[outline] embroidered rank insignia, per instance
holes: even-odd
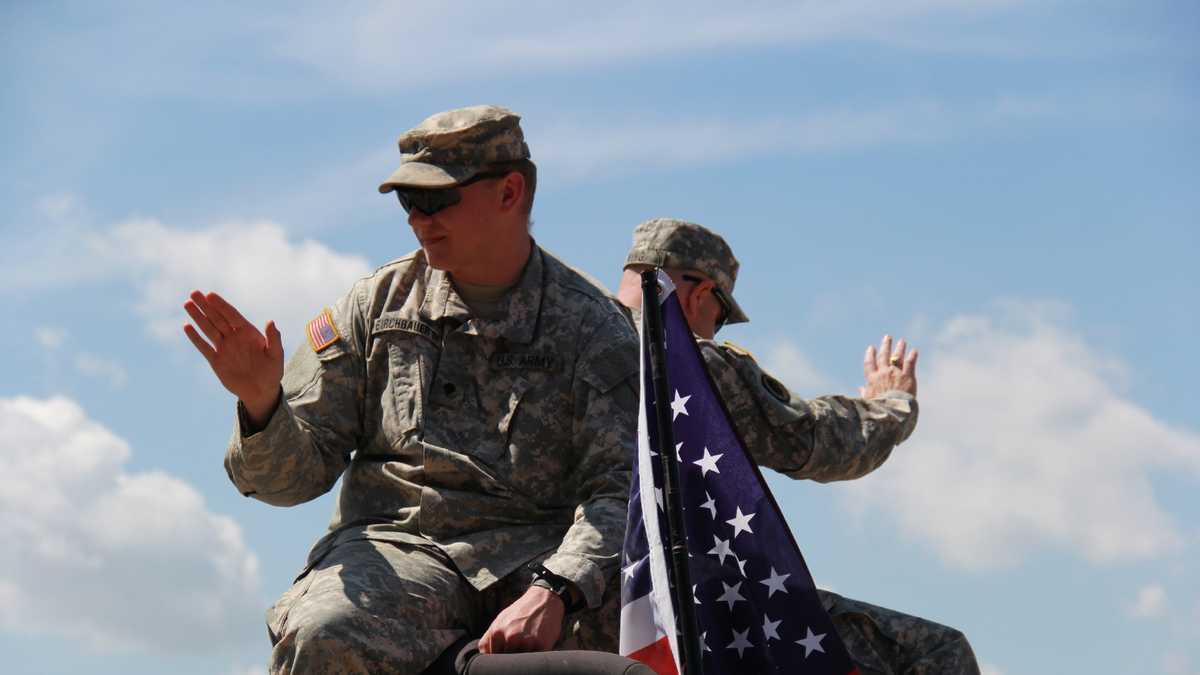
[[[749,358],[756,363],[756,360],[752,353],[738,345],[728,340],[724,340],[723,346],[732,352],[741,356]]]
[[[340,336],[334,323],[329,309],[325,308],[320,315],[308,323],[307,328],[308,339],[313,350],[318,353],[339,340]]]

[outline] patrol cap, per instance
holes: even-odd
[[[726,324],[749,322],[748,318],[732,295],[740,265],[729,246],[721,236],[699,224],[672,218],[654,218],[640,224],[634,229],[632,245],[624,265],[645,264],[659,267],[695,270],[703,273],[710,278],[729,300],[731,308]]]
[[[530,152],[519,124],[520,117],[506,108],[490,105],[480,105],[441,112],[431,116],[399,137],[398,144],[401,155],[401,165],[378,188],[382,194],[401,187],[418,188],[442,188],[454,186],[469,179],[482,171],[490,164],[528,159]]]

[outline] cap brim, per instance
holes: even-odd
[[[731,305],[730,314],[725,323],[727,325],[749,322],[749,319],[736,300],[729,294],[725,294]]]
[[[452,187],[472,177],[480,171],[479,167],[450,166],[445,167],[419,162],[406,162],[393,172],[378,188],[380,193],[386,193],[401,188],[434,189]]]

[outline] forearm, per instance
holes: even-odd
[[[910,435],[916,423],[918,409],[916,401],[911,395],[898,391],[890,391],[880,396],[869,399],[834,396],[821,397],[807,402],[811,413],[804,430],[776,429],[774,444],[786,443],[789,433],[803,435],[810,450],[806,456],[798,456],[795,465],[774,467],[791,477],[810,479],[825,482],[856,479],[869,473],[883,464],[896,446]]]
[[[588,607],[598,607],[608,580],[619,568],[627,511],[627,495],[621,498],[609,497],[595,499],[577,508],[574,522],[565,535],[560,546],[543,564],[552,572],[571,582]]]
[[[341,474],[348,460],[348,455],[328,444],[319,444],[313,436],[320,432],[304,428],[302,421],[296,418],[289,403],[282,398],[262,429],[247,428],[248,420],[240,409],[225,457],[225,466],[230,479],[242,494],[276,506],[291,506],[311,500],[327,492]]]

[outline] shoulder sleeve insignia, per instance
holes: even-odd
[[[319,353],[336,342],[341,338],[333,321],[330,309],[326,307],[317,317],[308,323],[306,331],[310,345],[315,352]]]
[[[761,382],[764,388],[776,399],[784,403],[790,402],[790,393],[786,387],[780,381],[765,373],[761,375]]]
[[[756,362],[756,360],[752,353],[738,345],[726,339],[722,344],[723,347],[729,351],[740,356],[748,358]]]

